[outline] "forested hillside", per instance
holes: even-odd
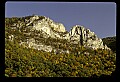
[[[112,49],[112,51],[116,52],[116,36],[112,37],[107,37],[102,39],[104,44],[105,44]]]
[[[24,18],[6,18],[5,21],[5,76],[8,77],[95,77],[93,76],[99,77],[103,75],[107,75],[111,76],[112,72],[114,72],[116,68],[116,53],[110,50],[106,49],[93,49],[78,45],[75,45],[70,43],[66,40],[64,40],[56,38],[44,38],[41,33],[40,38],[36,37],[35,38],[35,33],[38,34],[40,33],[37,31],[32,31],[30,35],[25,34],[25,32],[29,34],[30,30],[23,31],[19,31],[19,29],[13,29],[12,30],[11,25],[18,20],[20,20],[24,22]],[[46,45],[50,45],[56,49],[58,49],[69,50],[70,52],[69,53],[63,52],[65,53],[57,52],[56,53],[52,50],[51,52],[46,52],[43,50],[38,50],[31,47],[32,48],[26,47],[29,46],[25,43],[26,44],[20,44],[21,41],[27,41],[25,40],[31,38],[29,37],[33,37],[35,40],[38,39],[38,41]],[[23,28],[20,29],[24,29],[24,26]]]

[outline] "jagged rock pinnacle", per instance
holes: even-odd
[[[90,31],[90,29],[86,29],[84,26],[78,25],[73,26],[71,30],[69,31],[71,32],[66,33],[66,31],[64,25],[61,23],[57,23],[53,21],[53,20],[48,17],[43,16],[33,15],[34,16],[26,17],[25,18],[25,22],[21,22],[17,24],[17,23],[13,25],[16,25],[16,27],[20,28],[24,26],[25,23],[26,28],[28,28],[32,31],[39,30],[37,31],[42,31],[43,34],[45,38],[48,37],[54,38],[65,39],[71,42],[71,44],[78,44],[82,46],[89,47],[95,49],[99,48],[106,49],[110,49],[105,45],[104,47],[102,40],[100,38],[99,39],[95,33]]]

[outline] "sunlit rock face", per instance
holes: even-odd
[[[90,47],[94,49],[100,48],[105,49],[110,49],[105,45],[104,47],[102,40],[103,39],[98,38],[96,34],[95,33],[90,31],[90,29],[86,29],[85,27],[78,25],[74,26],[73,27],[69,33],[69,36],[70,40],[76,40],[77,41],[82,45],[86,47]]]
[[[35,20],[34,16],[33,19],[31,19],[32,21],[33,23],[33,27],[35,27],[32,29],[37,30],[42,30],[49,34],[50,34],[50,31],[51,29],[56,31],[59,32],[65,32],[66,31],[64,25],[60,23],[58,23],[52,22],[54,21],[44,16],[45,17],[41,20],[38,20],[39,18],[37,16],[36,19],[37,21],[35,21],[33,22],[33,20]],[[31,23],[31,22],[30,21],[30,23]]]
[[[30,32],[37,31],[35,30],[42,32],[40,33],[35,34],[38,36],[43,35],[43,38],[49,38],[49,37],[57,39],[63,39],[63,40],[65,39],[72,44],[77,44],[82,46],[87,47],[94,49],[102,48],[103,49],[111,49],[109,48],[105,45],[103,45],[103,43],[102,39],[98,38],[96,34],[83,26],[79,25],[76,25],[71,28],[70,32],[68,32],[65,30],[65,26],[61,23],[54,22],[53,20],[47,17],[43,16],[33,15],[34,16],[26,17],[25,18],[24,22],[22,21],[18,21],[18,23],[14,23],[13,25],[14,27],[12,28],[17,29],[19,29],[20,33],[22,28],[23,29],[26,31],[28,29],[30,29],[29,35],[32,33]],[[35,39],[33,37],[31,40],[31,38],[26,42],[30,48],[31,47],[32,47],[39,50],[42,50],[51,52],[53,49],[51,45],[45,45],[41,43],[42,44],[37,44]],[[68,49],[67,51],[61,50],[61,52],[65,52],[69,53]],[[11,36],[10,37],[11,39]],[[54,50],[55,52],[55,49]]]

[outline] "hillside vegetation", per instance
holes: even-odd
[[[116,67],[116,53],[110,50],[100,49],[93,50],[93,49],[82,47],[84,46],[75,45],[71,44],[65,40],[48,38],[42,38],[42,36],[41,34],[39,38],[36,37],[35,39],[37,39],[43,43],[47,45],[50,45],[57,49],[71,50],[70,51],[70,53],[61,53],[47,52],[40,50],[35,49],[26,47],[25,45],[20,45],[20,41],[23,41],[27,39],[25,38],[35,37],[35,36],[34,32],[29,35],[24,34],[24,31],[20,31],[16,29],[11,29],[10,19],[12,24],[14,22],[18,19],[12,19],[6,18],[6,23],[7,21],[5,28],[5,76],[8,77],[95,77],[93,76],[99,77],[102,75],[109,75],[109,76],[115,71]],[[14,39],[11,41],[9,38],[10,34],[15,35]],[[24,18],[19,19],[24,21]],[[28,32],[29,34],[29,29]]]
[[[112,51],[116,52],[116,36],[112,37],[107,37],[102,39],[104,44],[105,44],[112,49]]]
[[[77,48],[77,46],[73,52],[75,53],[69,54],[56,54],[48,52],[39,51],[34,49],[27,48],[21,45],[21,47],[18,43],[17,39],[12,42],[7,39],[7,32],[4,33],[6,33],[5,46],[5,76],[10,77],[23,77],[27,76],[32,77],[30,76],[37,77],[45,77],[43,76],[52,77],[68,77],[72,76],[81,77],[89,77],[93,75],[95,75],[99,76],[103,74],[106,75],[110,75],[115,69],[116,58],[116,54],[111,51],[98,49],[98,50],[95,51],[90,49],[87,49],[83,47],[82,46]],[[78,51],[82,53],[77,53]]]

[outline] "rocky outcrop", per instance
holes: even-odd
[[[32,17],[28,20],[26,20],[28,23],[25,25],[27,26],[33,23],[33,27],[32,30],[42,30],[46,32],[48,34],[50,34],[51,30],[51,29],[56,31],[59,32],[66,32],[64,25],[60,23],[56,23],[52,20],[44,16],[43,17],[41,20],[41,16],[38,16],[36,15]],[[28,21],[29,21],[30,22],[28,22]]]
[[[25,45],[25,43],[28,44],[28,48],[33,48],[39,50],[48,51],[46,52],[51,52],[52,51],[52,47],[50,46],[45,45],[41,43],[37,44],[36,43],[35,39],[33,38],[29,39],[27,39],[27,42],[24,42]],[[22,41],[21,44],[23,44],[23,43]]]
[[[25,27],[23,28],[28,29],[29,27],[30,31],[36,31],[34,30],[41,31],[42,34],[44,38],[49,38],[49,37],[53,38],[64,39],[68,40],[71,44],[77,44],[81,46],[88,47],[94,49],[100,48],[105,49],[111,49],[109,48],[105,45],[103,45],[102,39],[98,38],[96,34],[93,32],[92,32],[88,29],[87,29],[83,26],[77,25],[73,26],[71,30],[69,31],[71,32],[66,32],[65,28],[63,24],[54,22],[54,21],[49,18],[44,16],[40,16],[34,15],[35,16],[30,16],[28,19],[26,16],[25,21],[26,22],[18,22],[18,24],[17,24],[12,25],[14,26],[15,29],[15,25],[16,25],[16,28],[19,28],[20,31],[20,28]],[[36,44],[34,38],[30,39],[27,42],[28,46],[31,47],[35,48],[35,49],[47,51],[51,52],[53,48],[51,46],[47,46],[43,44]],[[68,50],[67,53],[69,52]],[[40,35],[39,33],[38,35]]]
[[[42,50],[48,52],[52,52],[52,50],[55,54],[62,53],[70,53],[69,50],[57,49],[56,49],[50,45],[49,46],[42,43],[40,43],[38,44],[34,38],[30,38],[32,39],[27,39],[27,42],[21,42],[20,45],[22,45],[27,48],[33,48],[38,50]]]
[[[90,31],[90,30],[85,28],[85,27],[78,25],[75,26],[74,25],[69,34],[70,40],[74,40],[79,42],[77,43],[86,47],[89,47],[95,49],[99,48],[106,49],[111,49],[109,48],[105,45],[104,47],[102,40],[103,39],[98,38],[96,34],[95,33]]]
[[[8,35],[9,41],[13,41],[14,37],[14,35],[10,35],[9,37]]]

